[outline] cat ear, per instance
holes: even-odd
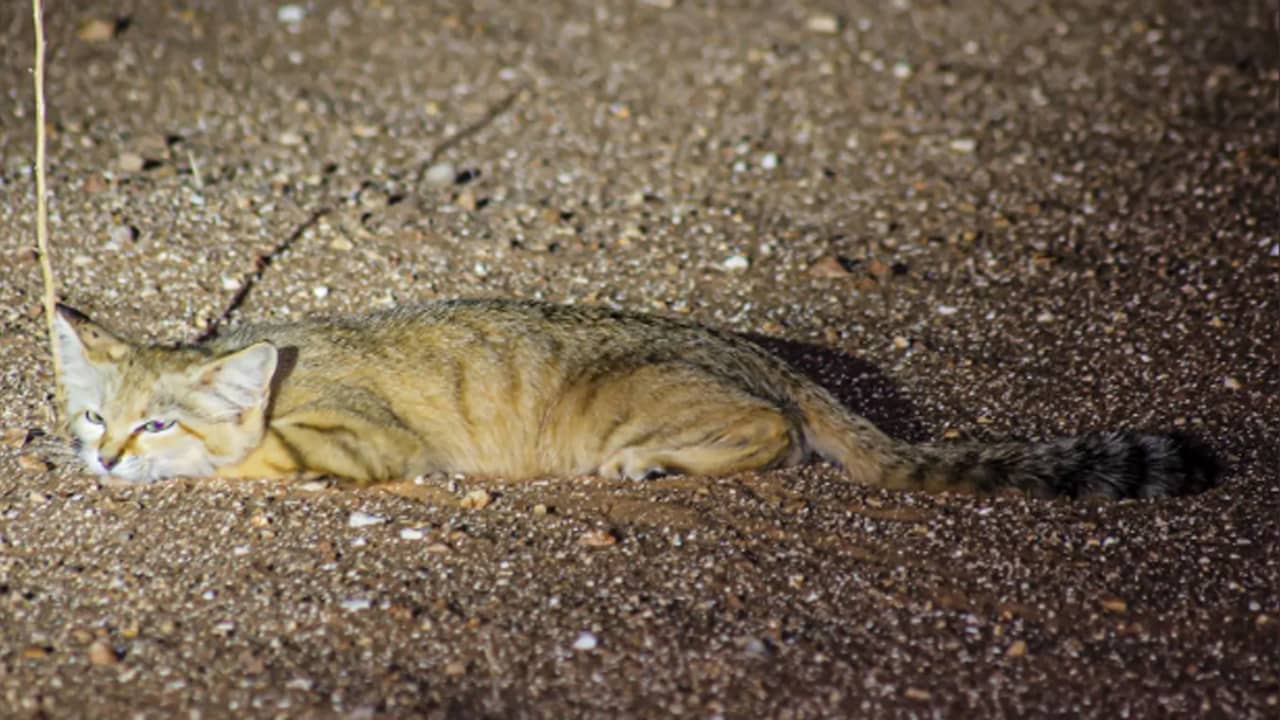
[[[94,362],[117,361],[123,358],[128,352],[131,346],[79,311],[59,303],[54,317],[55,341],[64,360],[72,359],[64,356],[77,353],[85,360]]]
[[[54,317],[54,346],[62,367],[61,381],[66,392],[69,407],[100,401],[102,379],[98,365],[118,361],[129,351],[130,346],[73,308],[59,304]]]
[[[276,348],[268,342],[260,342],[246,348],[218,358],[199,368],[196,373],[195,390],[208,404],[208,408],[216,417],[228,417],[239,416],[243,411],[266,403],[277,365],[278,355]]]

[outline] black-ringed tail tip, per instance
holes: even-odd
[[[947,443],[906,446],[899,465],[888,473],[890,486],[989,493],[1011,488],[1039,497],[1074,497],[1095,496],[1115,499],[1171,497],[1198,493],[1215,486],[1223,467],[1205,445],[1184,434],[1146,434],[1130,432],[1097,432],[1042,442],[1008,442],[987,444]]]

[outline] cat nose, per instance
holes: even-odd
[[[109,458],[100,453],[99,456],[99,461],[106,470],[111,470],[119,461],[119,456]]]

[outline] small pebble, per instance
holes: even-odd
[[[446,162],[442,162],[431,166],[426,172],[424,178],[425,182],[429,185],[437,187],[442,187],[447,186],[453,183],[455,176],[455,170],[452,164]]]
[[[388,517],[359,511],[355,511],[349,516],[348,526],[352,528],[361,528],[388,523],[389,521]]]
[[[954,315],[958,312],[958,308],[954,306],[944,304],[940,304],[935,308],[938,314],[946,316]]]
[[[371,605],[371,601],[366,598],[350,598],[340,602],[340,607],[345,610],[352,611],[356,611],[368,609]]]
[[[144,168],[145,162],[144,158],[140,155],[134,152],[124,152],[116,159],[116,166],[120,171],[128,173],[135,173],[140,171]]]
[[[839,21],[836,16],[829,14],[817,14],[809,17],[806,22],[807,29],[813,32],[825,34],[836,34],[839,30]]]
[[[901,60],[893,64],[892,73],[896,79],[908,79],[912,74],[912,67],[908,62]]]
[[[118,26],[116,22],[100,18],[91,18],[80,24],[76,31],[76,37],[85,42],[100,42],[112,39],[116,36]]]
[[[463,508],[476,510],[485,508],[493,502],[493,495],[487,491],[482,489],[476,489],[465,494],[460,503]]]
[[[911,342],[904,336],[894,336],[892,343],[895,349],[904,350],[908,348]]]
[[[18,456],[17,462],[20,468],[25,471],[35,473],[41,473],[46,472],[52,468],[44,459],[30,454],[23,454]]]
[[[279,7],[277,11],[277,17],[279,22],[291,24],[302,22],[306,15],[306,9],[300,5],[294,4],[286,4]]]
[[[1242,383],[1234,377],[1230,376],[1226,376],[1223,380],[1223,384],[1226,389],[1233,390],[1238,390],[1243,387]]]
[[[321,285],[313,288],[312,291],[313,296],[318,299],[324,299],[330,294],[330,290],[327,286]]]
[[[905,697],[912,700],[923,701],[930,700],[932,696],[931,692],[924,689],[913,687],[907,687],[904,692]]]
[[[406,527],[401,529],[399,532],[399,538],[406,540],[422,540],[425,536],[425,532],[419,528]]]
[[[766,153],[760,160],[760,167],[765,170],[772,170],[778,167],[779,161],[778,156],[774,153]]]
[[[723,261],[722,266],[725,270],[732,271],[741,271],[747,269],[750,265],[750,260],[744,255],[736,254],[727,258]]]
[[[7,447],[17,449],[24,447],[31,437],[31,431],[24,427],[9,427],[0,432],[0,442]]]
[[[278,141],[281,145],[293,147],[303,144],[304,138],[298,133],[294,131],[283,131],[278,137]]]
[[[138,234],[135,228],[128,225],[116,225],[109,231],[109,238],[111,242],[117,245],[123,245],[136,239]]]
[[[574,650],[584,651],[595,650],[598,646],[598,639],[593,633],[586,631],[582,631],[576,638],[572,646]]]
[[[35,644],[24,647],[21,654],[24,659],[42,659],[48,656],[49,652],[45,647]]]
[[[1008,648],[1005,653],[1006,656],[1011,657],[1022,657],[1026,655],[1027,651],[1027,643],[1023,640],[1015,640]]]
[[[580,536],[577,543],[586,547],[609,547],[617,544],[618,538],[616,534],[608,530],[591,530]]]
[[[109,643],[101,639],[90,644],[88,648],[88,656],[90,661],[93,665],[104,666],[113,665],[119,662],[119,656]]]
[[[364,208],[374,210],[384,208],[389,204],[389,194],[380,188],[371,186],[362,189],[358,194],[357,202]]]
[[[478,206],[474,193],[470,190],[464,190],[459,192],[455,200],[455,205],[461,209],[470,212],[475,211]]]
[[[949,145],[951,150],[956,153],[965,154],[973,153],[976,149],[976,140],[972,138],[956,138],[951,141]]]
[[[1103,609],[1113,613],[1125,613],[1127,610],[1127,604],[1123,599],[1117,598],[1104,598],[1099,602]]]
[[[834,255],[824,255],[812,264],[809,268],[809,274],[815,277],[824,278],[841,278],[850,276],[851,272],[845,265],[840,258]]]

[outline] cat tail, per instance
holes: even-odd
[[[804,436],[809,447],[823,457],[840,464],[856,482],[891,488],[988,494],[1012,488],[1039,497],[1098,495],[1114,499],[1176,496],[1200,492],[1214,486],[1222,468],[1218,461],[1203,445],[1181,434],[1146,434],[1130,432],[1097,432],[1043,442],[953,443],[908,444],[890,438],[865,419],[849,412],[822,388],[798,388],[796,401],[804,421]]]

